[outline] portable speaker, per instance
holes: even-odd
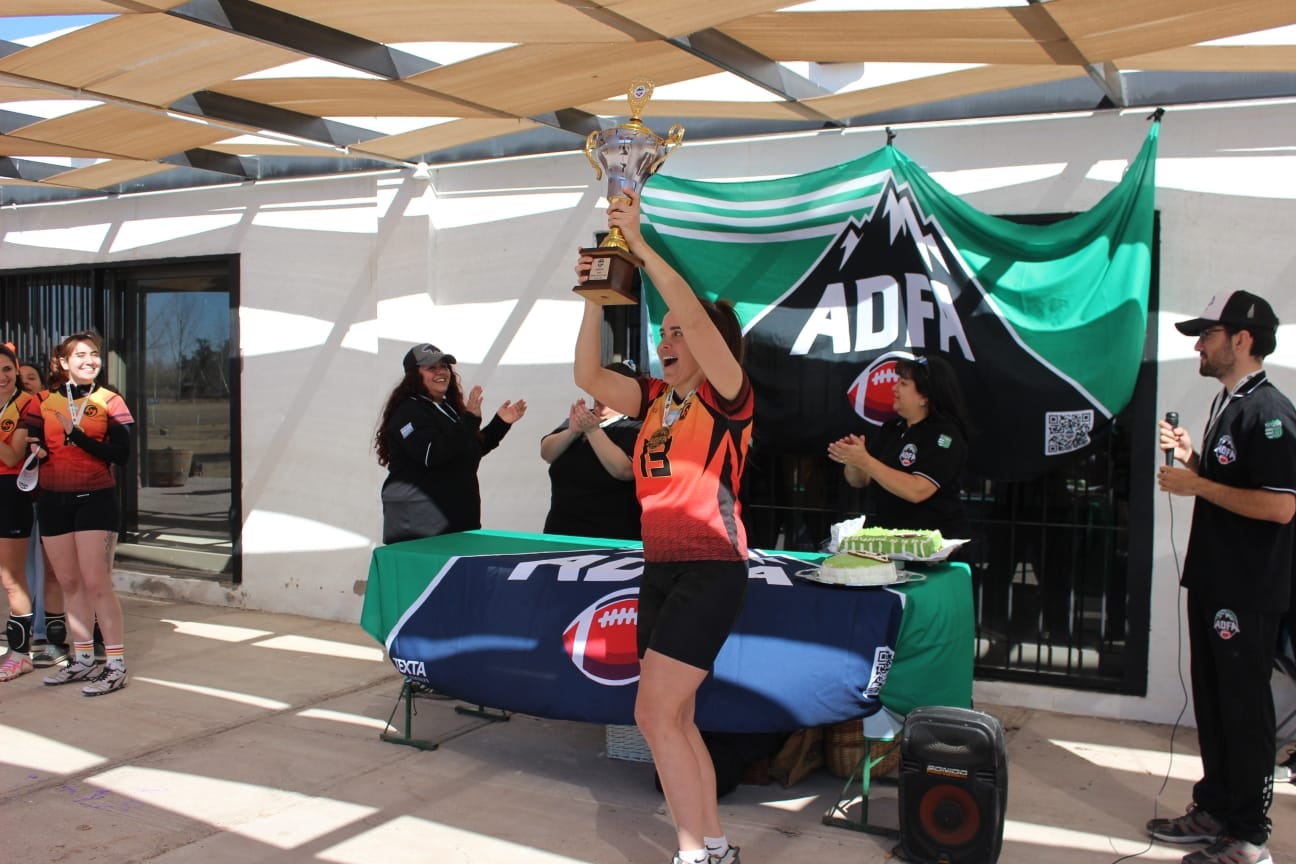
[[[993,715],[971,710],[936,706],[916,708],[907,715],[903,730],[898,798],[901,841],[897,850],[901,857],[924,864],[990,864],[998,859],[1001,850],[1007,798],[1007,768],[1004,732],[1001,723]]]

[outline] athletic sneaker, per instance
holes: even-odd
[[[127,682],[127,674],[124,666],[112,665],[105,665],[102,674],[82,689],[82,695],[87,696],[94,696],[103,695],[124,688]]]
[[[62,665],[68,661],[69,656],[67,646],[47,643],[32,655],[33,666],[37,668],[47,668]]]
[[[1267,847],[1231,837],[1220,837],[1204,849],[1193,852],[1183,858],[1181,864],[1272,864],[1273,860]]]
[[[723,855],[710,854],[708,864],[741,864],[739,854],[739,847],[730,845]]]
[[[678,852],[673,856],[671,864],[708,864],[712,860],[709,856],[699,861],[687,861],[679,856]]]
[[[0,664],[0,682],[6,682],[14,680],[22,675],[27,674],[33,671],[33,667],[30,657],[26,654],[10,650]]]
[[[93,663],[88,665],[77,662],[72,662],[43,679],[44,685],[55,686],[80,681],[86,682],[94,680],[99,675],[99,666]]]
[[[1213,841],[1221,837],[1225,826],[1208,813],[1192,804],[1184,815],[1173,818],[1158,818],[1147,821],[1146,829],[1153,838],[1170,843],[1184,844]]]

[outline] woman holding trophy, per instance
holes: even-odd
[[[738,849],[730,846],[719,823],[714,766],[695,722],[696,694],[739,615],[747,585],[747,544],[737,496],[751,440],[754,399],[751,383],[742,366],[742,328],[732,305],[699,299],[686,281],[642,238],[639,195],[628,187],[609,200],[608,225],[619,230],[667,305],[657,348],[663,377],[628,377],[600,367],[601,307],[588,297],[576,347],[574,369],[576,385],[614,409],[643,422],[632,458],[637,493],[642,507],[644,567],[639,596],[638,646],[641,667],[634,717],[650,748],[678,834],[678,850],[672,864],[739,864]],[[588,281],[594,257],[583,253],[575,270],[581,283]]]

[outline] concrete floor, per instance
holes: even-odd
[[[376,644],[356,625],[130,597],[124,599],[131,683],[124,691],[90,700],[75,687],[45,688],[38,672],[0,687],[0,862],[138,862],[224,864],[327,862],[331,864],[636,862],[666,864],[673,850],[673,833],[648,765],[606,758],[604,727],[515,716],[507,723],[482,724],[454,712],[454,702],[418,700],[415,733],[427,737],[455,736],[430,753],[380,740],[401,683]],[[1189,849],[1147,844],[1141,827],[1147,818],[1181,812],[1198,769],[1193,730],[1179,730],[1173,762],[1167,758],[1170,727],[1082,718],[1020,709],[979,706],[999,716],[1008,731],[1010,784],[1002,864],[1104,862],[1144,850],[1143,860],[1176,861]],[[822,771],[793,786],[743,786],[721,801],[726,830],[748,863],[870,864],[889,860],[896,841],[826,826],[820,821],[842,783]],[[1277,825],[1270,847],[1277,862],[1296,862],[1296,787],[1282,785],[1270,814]],[[873,821],[895,821],[895,788],[876,789]],[[1157,800],[1169,763],[1171,779]]]

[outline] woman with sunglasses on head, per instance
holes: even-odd
[[[882,528],[937,530],[946,538],[968,538],[972,535],[960,496],[960,481],[967,459],[968,428],[963,401],[954,370],[939,356],[897,360],[894,406],[897,415],[871,436],[849,435],[828,445],[828,457],[844,466],[844,477],[852,487],[874,486],[875,525]]]
[[[678,850],[672,864],[739,864],[738,848],[730,846],[719,822],[714,764],[695,722],[696,694],[738,618],[748,584],[748,550],[738,497],[751,440],[754,399],[751,383],[741,364],[743,346],[741,324],[731,304],[702,301],[686,281],[646,242],[641,232],[638,194],[626,189],[609,201],[608,227],[619,227],[666,304],[657,350],[663,377],[629,378],[600,366],[602,308],[587,300],[577,342],[574,370],[576,385],[613,409],[643,421],[632,460],[642,515],[644,569],[640,584],[637,627],[640,668],[634,718],[650,747],[677,832]],[[584,255],[575,267],[579,281],[587,282],[594,259]]]
[[[373,442],[379,463],[390,471],[382,487],[383,544],[481,528],[481,497],[477,473],[481,458],[496,448],[512,426],[526,413],[526,400],[505,401],[483,429],[482,424],[483,388],[475,385],[465,396],[455,367],[456,358],[428,343],[412,347],[403,358],[404,376],[387,398]]]
[[[34,619],[32,603],[27,589],[25,567],[33,517],[31,496],[17,487],[18,476],[28,456],[28,432],[20,423],[21,417],[35,399],[19,386],[20,364],[11,345],[0,345],[0,579],[8,599],[9,617],[6,626],[8,652],[0,663],[0,682],[7,682],[32,671],[31,642]]]
[[[74,653],[68,665],[43,679],[46,686],[82,682],[82,695],[95,696],[115,692],[127,684],[122,610],[112,584],[113,557],[119,524],[114,466],[128,463],[134,419],[120,395],[96,382],[102,369],[101,338],[89,330],[63,339],[55,355],[68,380],[25,416],[32,448],[41,458],[39,524],[43,544],[62,587]],[[106,663],[101,670],[95,659],[93,630],[97,620],[104,634]]]

